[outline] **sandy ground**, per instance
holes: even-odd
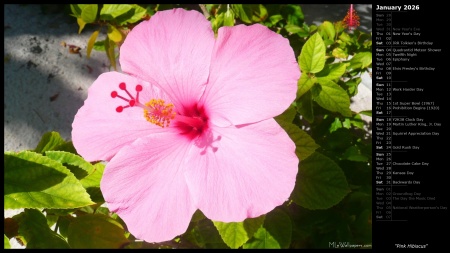
[[[86,98],[88,88],[101,73],[110,71],[109,62],[104,52],[93,51],[89,60],[86,56],[86,44],[94,28],[88,26],[78,35],[78,26],[75,18],[59,11],[52,11],[52,8],[42,9],[40,5],[33,5],[5,4],[4,9],[4,141],[4,151],[18,151],[28,149],[34,149],[45,132],[52,131],[58,131],[64,139],[70,140],[71,126],[74,116]],[[347,4],[336,5],[302,5],[306,23],[318,25],[325,20],[334,22],[343,18],[348,8]],[[353,100],[351,107],[353,111],[370,110],[372,106],[372,81],[370,76],[366,73],[362,75],[363,81],[359,88],[358,95]],[[372,26],[372,5],[354,5],[361,17],[361,29],[367,32],[371,32]],[[67,47],[62,46],[61,42],[81,47],[80,54],[71,54]],[[5,217],[10,217],[21,210],[5,210]],[[12,248],[22,248],[15,240],[11,240]],[[100,38],[104,38],[105,34],[99,34]]]

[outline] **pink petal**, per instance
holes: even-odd
[[[219,29],[217,38],[211,62],[210,77],[202,100],[210,112],[210,118],[213,123],[220,126],[236,125],[255,122],[273,117],[282,113],[295,99],[297,87],[297,82],[300,76],[300,70],[293,51],[287,39],[259,24],[250,26],[240,25],[232,27],[223,27]]]
[[[119,89],[119,83],[125,82],[127,86],[127,90],[134,96],[136,95],[135,86],[140,83],[144,88],[139,94],[139,100],[144,103],[148,102],[152,98],[162,98],[168,103],[171,101],[158,89],[146,82],[141,81],[133,77],[117,72],[109,72],[101,75],[97,79],[88,90],[88,97],[83,105],[76,114],[72,126],[72,141],[78,153],[89,161],[104,160],[108,161],[114,155],[124,146],[129,144],[139,138],[156,132],[167,131],[167,129],[149,123],[144,117],[144,111],[139,107],[126,108],[120,113],[116,112],[116,107],[127,105],[127,102],[117,97],[112,99],[111,92],[115,91],[122,96],[128,98],[125,91]]]
[[[145,21],[136,26],[128,35],[120,50],[120,61],[122,70],[157,85],[165,90],[166,94],[170,94],[172,101],[181,113],[182,104],[187,104],[193,100],[197,101],[202,94],[208,77],[212,50],[214,43],[214,34],[209,21],[198,11],[188,11],[181,9],[173,9],[157,12],[149,21]]]
[[[238,222],[247,218],[256,217],[266,213],[285,202],[289,197],[295,184],[299,161],[295,153],[295,145],[285,131],[272,119],[239,127],[213,128],[209,143],[192,150],[188,161],[186,177],[189,188],[194,196],[198,198],[198,207],[209,219],[225,222]]]
[[[140,139],[119,151],[107,165],[101,183],[101,190],[110,210],[117,213],[124,221],[131,234],[148,242],[158,242],[170,240],[186,231],[192,216],[196,208],[186,184],[184,174],[184,160],[190,146],[184,138],[180,139],[178,135],[171,133],[160,133]]]

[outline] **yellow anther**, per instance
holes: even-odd
[[[144,116],[146,120],[153,124],[157,125],[161,127],[165,127],[169,126],[171,120],[175,118],[176,114],[173,110],[174,106],[174,105],[170,103],[165,105],[165,101],[161,99],[151,99],[150,101],[145,104],[145,106],[150,109],[144,109]]]

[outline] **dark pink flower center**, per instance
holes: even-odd
[[[208,117],[203,107],[198,107],[197,103],[184,108],[183,115],[177,114],[174,122],[174,126],[179,129],[181,134],[184,135],[190,139],[193,139],[201,135],[207,131],[209,127],[208,124]]]

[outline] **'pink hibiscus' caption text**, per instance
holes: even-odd
[[[89,89],[87,99],[75,116],[72,133],[73,143],[78,153],[89,161],[106,161],[107,165],[101,183],[101,190],[110,211],[117,213],[127,225],[127,229],[137,238],[150,242],[168,241],[185,232],[194,212],[199,208],[211,221],[236,222],[266,214],[286,201],[294,188],[299,161],[295,153],[295,144],[273,118],[288,108],[295,98],[300,71],[293,51],[287,39],[259,24],[219,28],[216,38],[209,22],[200,12],[178,9],[158,12],[147,21],[143,21],[130,32],[120,48],[120,64],[123,72],[108,72],[99,76]]]

